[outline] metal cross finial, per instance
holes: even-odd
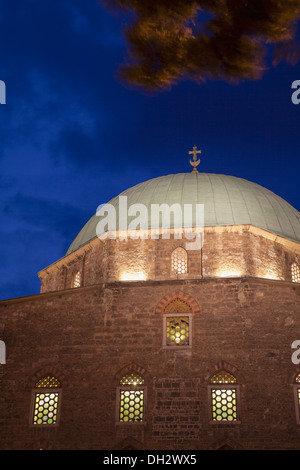
[[[198,173],[198,171],[196,167],[200,164],[200,159],[197,160],[197,154],[200,154],[201,152],[201,150],[197,150],[197,148],[195,145],[193,148],[193,151],[189,151],[189,154],[193,154],[193,161],[190,160],[190,164],[194,167],[192,171],[192,172],[197,173]]]

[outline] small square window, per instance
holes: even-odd
[[[164,315],[164,346],[171,348],[176,348],[191,347],[191,320],[192,316],[189,314],[177,314],[173,315]]]

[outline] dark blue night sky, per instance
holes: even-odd
[[[0,150],[1,231],[0,238],[2,251],[0,268],[1,284],[0,299],[37,294],[40,288],[37,272],[64,256],[73,239],[98,207],[127,188],[148,179],[172,173],[191,171],[188,152],[195,145],[202,150],[200,171],[234,175],[258,183],[279,195],[300,211],[299,173],[300,105],[291,103],[292,82],[300,79],[300,60],[294,67],[283,61],[274,68],[267,57],[268,68],[261,80],[244,82],[236,85],[210,80],[201,85],[185,80],[166,91],[151,95],[124,85],[118,77],[118,68],[123,59],[125,48],[121,18],[110,14],[95,0],[12,0],[0,0],[0,79],[6,83],[6,104],[0,106],[1,145]]]

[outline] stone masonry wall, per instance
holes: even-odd
[[[7,362],[0,366],[0,449],[121,449],[127,446],[149,449],[215,449],[227,442],[235,448],[254,449],[299,449],[300,427],[296,422],[293,381],[300,368],[291,361],[291,343],[299,338],[300,324],[300,284],[249,278],[238,279],[206,279],[108,283],[0,302],[0,339],[6,342]],[[211,424],[208,397],[209,377],[219,367],[232,371],[237,378],[240,389],[240,404],[241,420],[239,424]],[[194,300],[192,318],[192,347],[188,349],[169,349],[163,346],[163,315],[157,306],[165,298],[177,296]],[[63,390],[59,426],[40,428],[30,425],[31,394],[36,378],[50,372],[61,380]],[[147,391],[145,422],[121,424],[116,419],[116,389],[123,372],[132,367],[142,371]]]
[[[295,260],[300,266],[300,247],[298,253],[276,241],[243,229],[235,230],[231,228],[221,227],[205,229],[203,250],[188,250],[188,272],[184,274],[173,274],[171,268],[171,255],[174,249],[179,246],[186,248],[187,239],[176,239],[118,240],[109,240],[101,241],[97,239],[86,247],[68,256],[51,266],[41,273],[41,293],[67,289],[72,287],[72,281],[77,271],[81,273],[82,286],[86,286],[123,280],[140,280],[195,279],[215,277],[246,276],[284,280],[291,281],[291,265]]]

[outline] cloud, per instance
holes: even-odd
[[[208,79],[218,79],[237,82],[248,79],[260,79],[266,69],[265,57],[267,44],[280,45],[288,41],[291,48],[295,36],[296,26],[300,13],[300,0],[192,0],[160,0],[159,2],[151,0],[99,0],[111,11],[119,10],[129,18],[129,25],[125,32],[127,47],[127,56],[120,70],[121,77],[129,84],[136,85],[148,90],[160,90],[169,87],[186,78],[202,83]]]

